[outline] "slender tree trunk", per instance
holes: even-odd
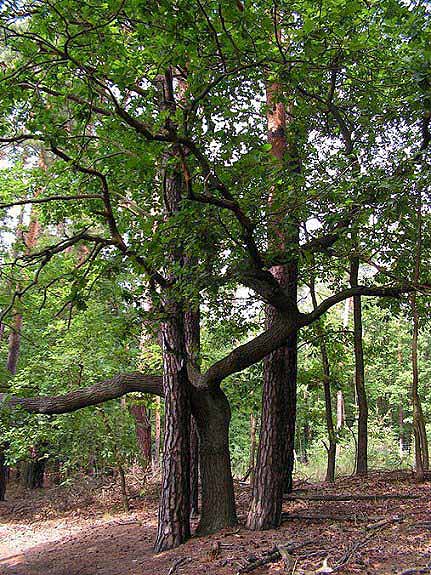
[[[6,366],[8,371],[13,375],[17,374],[16,373],[20,350],[21,336],[23,318],[21,313],[15,313],[13,320],[13,326],[10,332],[8,342],[8,349],[7,362]]]
[[[252,498],[247,521],[247,526],[252,529],[267,529],[280,525],[283,491],[289,492],[292,488],[292,476],[294,461],[294,445],[296,414],[297,342],[297,331],[289,337],[286,346],[268,355],[264,361],[263,399],[260,437]],[[268,231],[269,245],[277,249],[284,249],[287,244],[292,248],[291,259],[286,265],[271,267],[271,272],[285,290],[292,302],[292,308],[296,309],[297,301],[298,265],[295,249],[299,242],[299,234],[297,222],[285,204],[280,207],[272,189],[267,211],[275,210],[279,215],[269,215]],[[286,168],[287,174],[296,176],[299,171],[298,155],[294,143],[288,147],[286,135],[286,111],[283,103],[279,102],[280,84],[267,85],[268,123],[268,139],[271,144],[271,155],[280,166]],[[266,324],[269,329],[279,318],[279,312],[270,306],[266,307]],[[284,229],[286,216],[289,220],[288,234]],[[289,161],[286,160],[287,152],[289,150]]]
[[[144,466],[146,469],[151,462],[151,423],[145,405],[142,403],[131,404],[130,411],[134,418],[138,446],[144,462]]]
[[[340,428],[341,430],[345,423],[345,411],[344,398],[342,390],[338,390],[337,393],[337,422],[336,426],[337,432]]]
[[[364,368],[364,360],[362,338],[362,308],[360,296],[353,296],[353,302],[354,324],[354,343],[355,365],[355,385],[358,407],[358,435],[356,465],[356,475],[362,475],[367,474],[368,470],[368,405],[365,385]],[[351,287],[358,286],[359,258],[353,257],[351,264],[351,275],[350,277]]]
[[[254,482],[256,455],[256,430],[257,424],[255,415],[251,413],[250,418],[250,456],[249,460],[250,478],[250,483],[252,487]]]
[[[416,477],[418,481],[423,481],[425,474],[429,467],[428,444],[422,407],[418,389],[419,381],[418,356],[419,318],[416,300],[416,293],[413,293],[410,298],[413,318],[413,331],[411,347],[412,367],[412,382],[411,391],[413,411],[413,427],[415,443],[415,467]]]
[[[404,410],[402,405],[401,403],[398,407],[398,423],[399,431],[398,435],[399,439],[399,454],[401,459],[404,455]]]
[[[411,347],[412,369],[412,384],[411,388],[413,411],[413,427],[415,443],[415,451],[416,477],[418,481],[424,481],[424,472],[428,470],[429,466],[429,459],[428,444],[422,407],[418,389],[419,383],[418,352],[419,324],[419,313],[417,305],[417,293],[413,292],[410,297],[410,301],[413,320],[413,331]],[[416,245],[416,255],[414,271],[414,280],[416,284],[419,283],[422,254],[422,231],[423,227],[422,214],[422,194],[420,188],[417,193],[417,223],[418,235]]]
[[[5,499],[6,488],[7,480],[7,468],[5,460],[5,454],[2,448],[0,451],[0,501],[4,501]]]
[[[324,330],[319,324],[317,330],[320,343],[320,352],[322,365],[323,383],[325,403],[325,416],[328,438],[326,482],[334,482],[335,478],[336,449],[337,445],[335,429],[334,429],[330,379],[331,375],[328,355],[325,338]],[[314,278],[311,279],[310,286],[310,292],[314,309],[317,308],[318,303],[317,301]]]
[[[160,458],[161,436],[161,398],[156,396],[155,403],[156,403],[154,413],[154,444],[153,467],[154,471],[160,468]]]
[[[21,479],[23,484],[25,488],[33,490],[34,489],[42,488],[44,484],[44,476],[46,460],[43,458],[41,459],[36,456],[32,460],[24,462],[22,470]]]
[[[229,427],[231,414],[228,400],[220,387],[209,391],[192,390],[192,409],[199,433],[200,459],[200,467],[202,491],[201,515],[197,533],[202,534],[214,532],[222,528],[235,525],[237,521],[229,447]]]

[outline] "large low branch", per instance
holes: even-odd
[[[146,375],[139,373],[119,374],[111,379],[84,388],[80,388],[60,396],[21,398],[0,393],[0,405],[2,404],[7,408],[13,408],[18,406],[31,413],[52,414],[59,414],[72,412],[88,406],[96,405],[132,392],[139,392],[163,396],[162,377],[155,375]]]
[[[219,385],[227,377],[256,363],[273,351],[283,346],[290,335],[304,326],[310,325],[334,305],[354,295],[369,296],[394,297],[420,289],[430,290],[430,286],[419,286],[408,285],[399,287],[391,286],[374,287],[358,286],[344,290],[325,299],[313,312],[292,317],[281,318],[272,327],[246,343],[236,348],[223,358],[214,364],[203,374],[189,366],[189,374],[193,384],[197,387],[203,389]],[[49,397],[20,398],[0,393],[0,402],[9,407],[20,406],[27,411],[32,413],[55,414],[71,412],[87,406],[96,405],[132,392],[148,393],[163,396],[162,376],[146,375],[139,373],[119,374],[113,378],[86,388],[81,388],[61,396]]]

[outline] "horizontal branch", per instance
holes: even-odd
[[[99,199],[103,200],[103,196],[100,194],[79,194],[74,196],[66,195],[59,195],[51,196],[43,198],[30,198],[25,200],[21,200],[9,203],[4,204],[0,204],[0,209],[4,209],[16,206],[31,204],[42,204],[47,203],[53,201],[73,201],[89,199]]]
[[[309,325],[321,317],[327,311],[332,307],[350,297],[355,296],[394,297],[398,297],[406,293],[410,293],[416,291],[429,291],[431,286],[427,285],[419,285],[407,284],[403,286],[355,286],[341,291],[327,298],[311,312],[302,316],[304,321],[303,325]]]
[[[162,377],[155,375],[146,375],[139,373],[119,374],[111,379],[83,388],[78,389],[60,396],[21,398],[0,393],[0,404],[7,408],[22,407],[26,412],[51,415],[56,414],[69,413],[85,407],[100,404],[132,392],[139,392],[163,396]]]

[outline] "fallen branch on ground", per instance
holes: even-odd
[[[178,567],[185,563],[192,561],[193,560],[189,557],[183,557],[175,562],[171,567],[169,570],[167,575],[173,575],[178,569]]]
[[[291,553],[315,542],[314,538],[313,540],[308,540],[296,543],[292,542],[285,545],[281,544],[276,545],[274,548],[264,553],[262,557],[257,559],[253,559],[249,564],[241,568],[236,575],[241,575],[245,573],[249,573],[258,568],[277,561],[284,559],[285,563],[287,562]]]
[[[323,494],[309,495],[303,494],[305,495],[285,495],[283,500],[292,501],[298,500],[321,501],[357,501],[381,499],[381,500],[392,499],[418,499],[422,497],[421,495],[407,494],[370,494],[366,495],[362,494]]]
[[[281,516],[281,521],[283,522],[295,520],[310,521],[316,522],[323,521],[335,521],[358,522],[363,522],[371,520],[368,516],[359,515],[355,514],[341,515],[323,514],[294,514],[287,512],[283,512]],[[385,519],[383,516],[371,518],[378,521]]]
[[[427,574],[431,574],[431,567],[427,566],[429,567],[424,567],[410,568],[399,573],[399,575],[412,575]]]

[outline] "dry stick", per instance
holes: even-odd
[[[370,517],[365,517],[354,514],[345,515],[317,514],[294,514],[283,512],[281,518],[282,522],[297,520],[318,522],[319,521],[335,521],[358,522],[362,522],[369,521]],[[373,518],[379,520],[383,518],[379,517],[377,518]]]
[[[421,495],[407,494],[367,494],[369,495],[361,494],[323,494],[321,495],[318,494],[314,495],[290,495],[284,496],[284,499],[290,501],[298,500],[321,501],[356,501],[382,499],[384,500],[389,499],[418,499],[424,496]]]
[[[177,572],[179,566],[185,563],[192,561],[192,559],[188,557],[183,557],[175,562],[169,570],[167,575],[172,575]]]
[[[400,522],[403,520],[397,517],[380,524],[379,528],[376,524],[373,530],[371,525],[366,528],[372,532],[369,532],[361,539],[349,548],[347,550],[342,557],[333,568],[333,572],[337,571],[346,565],[346,564],[360,548],[364,547],[371,539],[390,525],[391,525],[395,522]]]
[[[287,555],[308,545],[316,542],[313,538],[299,543],[292,542],[285,545],[279,544],[272,549],[264,553],[264,556],[251,562],[239,570],[236,575],[241,575],[245,573],[248,573],[258,568],[266,565],[270,563],[276,562],[282,559],[286,559]]]

